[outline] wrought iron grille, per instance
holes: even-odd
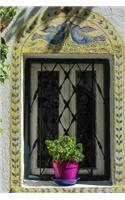
[[[72,62],[71,60],[65,61],[55,61],[51,60],[49,64],[50,67],[47,67],[47,62],[41,62],[41,66],[38,72],[38,86],[35,92],[32,100],[29,99],[29,119],[31,116],[32,109],[37,98],[38,106],[37,104],[38,114],[37,118],[38,130],[37,128],[38,135],[32,147],[30,147],[30,162],[32,158],[32,153],[36,147],[37,149],[37,166],[39,169],[39,174],[43,176],[45,168],[51,168],[51,158],[48,153],[45,143],[45,139],[53,139],[58,138],[60,134],[72,135],[72,131],[77,138],[77,142],[81,142],[84,147],[84,152],[85,158],[80,164],[80,169],[87,169],[89,177],[93,177],[94,175],[93,170],[96,169],[96,153],[96,145],[98,145],[99,150],[103,156],[105,168],[105,173],[107,169],[107,173],[109,177],[109,163],[107,167],[106,161],[109,161],[109,156],[105,147],[103,148],[100,140],[97,136],[96,131],[96,93],[98,92],[102,99],[105,109],[109,114],[108,95],[109,91],[108,90],[109,85],[105,87],[104,93],[103,94],[102,89],[96,79],[95,61],[92,61],[84,67],[82,67],[83,62],[79,61]],[[108,142],[109,147],[109,137],[104,136],[104,140]],[[105,127],[108,127],[107,132],[109,128],[109,123],[106,123],[106,116],[105,119]],[[107,97],[105,93],[108,91]],[[30,130],[29,132],[29,138],[30,136]],[[103,84],[106,85],[106,82]]]

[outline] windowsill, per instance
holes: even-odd
[[[59,188],[57,187],[66,188],[88,188],[103,187],[112,187],[112,185],[110,181],[98,181],[94,182],[90,181],[80,181],[76,184],[71,186],[61,186],[57,185],[54,181],[42,181],[28,180],[24,180],[24,182],[23,186],[27,188],[33,188],[31,187],[36,188]]]

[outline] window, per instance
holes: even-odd
[[[110,123],[109,100],[109,64],[107,60],[98,59],[39,59],[33,58],[35,59],[26,59],[25,72],[25,80],[24,89],[25,93],[24,114],[24,125],[25,157],[25,178],[34,179],[50,180],[53,173],[51,166],[51,159],[48,154],[45,143],[45,139],[55,139],[61,135],[66,134],[76,137],[78,142],[83,143],[85,157],[84,161],[80,163],[79,176],[84,180],[108,180],[110,177]]]

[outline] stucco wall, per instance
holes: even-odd
[[[3,120],[2,124],[4,131],[3,135],[0,138],[0,192],[8,192],[9,190],[9,125],[10,110],[11,90],[11,84],[9,80],[5,81],[5,84],[0,86],[0,110],[2,113],[2,120]],[[28,18],[29,18],[41,9],[41,11],[42,11],[47,8],[33,7],[28,7],[30,8],[23,7],[19,7],[18,10],[17,14],[9,26],[5,31],[4,33],[9,45],[9,50],[8,61],[11,62],[11,53],[13,42],[17,32],[21,26],[22,23],[26,22]],[[108,19],[114,26],[121,35],[125,44],[125,7],[93,7],[92,9],[97,11],[102,15]]]

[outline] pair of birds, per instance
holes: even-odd
[[[89,33],[93,31],[95,31],[97,30],[89,26],[85,26],[81,27],[78,25],[74,24],[70,21],[67,21],[62,24],[60,24],[56,26],[49,26],[42,30],[45,34],[46,33],[43,37],[47,42],[51,44],[56,45],[63,42],[65,39],[67,32],[68,28],[71,34],[72,40],[77,44],[89,44],[93,42],[94,41],[105,41],[105,36],[103,35],[91,36],[88,34],[86,33]]]

